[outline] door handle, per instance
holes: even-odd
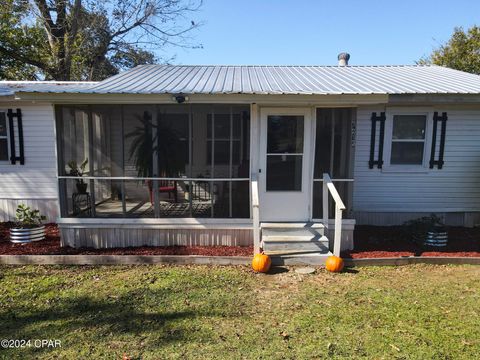
[[[262,169],[259,169],[258,172],[261,173],[262,171]]]

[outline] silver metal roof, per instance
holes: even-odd
[[[82,92],[98,82],[94,82],[56,81],[0,81],[0,96],[13,96],[17,92],[36,92],[40,93],[75,92]]]
[[[116,93],[153,94],[172,93],[201,94],[394,94],[417,93],[480,93],[480,76],[475,75],[437,66],[270,66],[207,66],[143,65],[105,80],[91,87],[87,92],[100,93]]]
[[[196,66],[174,65],[142,65],[97,83],[47,84],[34,84],[14,89],[15,92],[72,93],[113,94],[240,94],[313,94],[317,95],[342,94],[480,94],[480,76],[438,66],[266,66]]]

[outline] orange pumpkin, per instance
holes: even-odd
[[[344,266],[344,262],[342,258],[335,256],[329,256],[326,261],[326,269],[331,272],[341,272]]]
[[[256,254],[253,259],[252,262],[252,267],[255,272],[260,272],[265,273],[269,271],[271,264],[271,260],[269,256],[262,253],[260,254]]]

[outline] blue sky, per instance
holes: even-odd
[[[328,1],[324,0],[204,0],[205,4],[200,12],[193,15],[194,19],[203,20],[205,24],[195,32],[195,42],[203,44],[203,49],[169,49],[176,54],[175,64],[306,64],[335,65],[338,52],[346,51],[351,54],[350,65],[379,64],[412,64],[421,57],[428,54],[439,44],[448,40],[455,26],[468,27],[480,22],[480,1],[476,0],[426,0],[399,0],[395,1],[351,0]]]

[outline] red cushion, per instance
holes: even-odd
[[[164,192],[175,191],[175,187],[173,186],[166,186],[164,187],[159,187],[159,191]]]

